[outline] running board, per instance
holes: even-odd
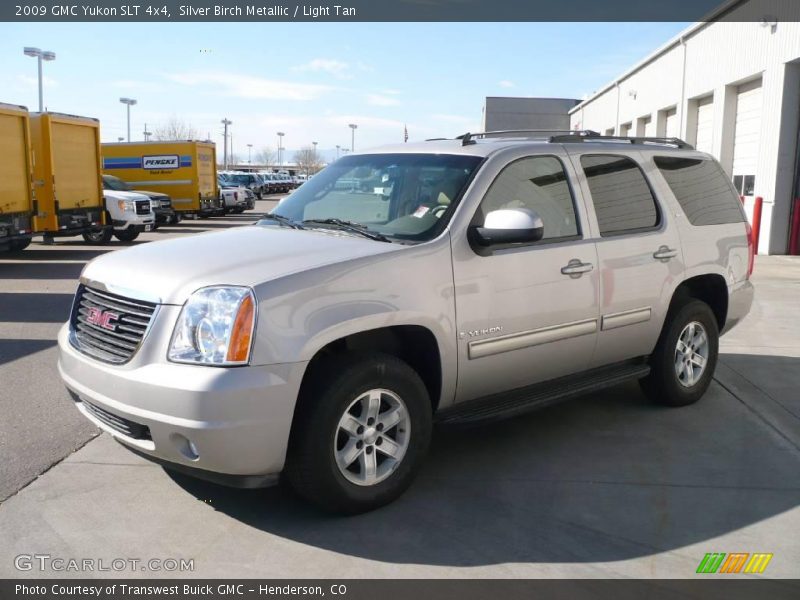
[[[621,363],[588,371],[582,374],[572,375],[468,401],[443,410],[436,417],[436,423],[451,425],[468,425],[509,418],[557,402],[616,385],[629,380],[639,379],[648,375],[651,367],[642,361]]]

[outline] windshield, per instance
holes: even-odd
[[[130,191],[130,186],[122,180],[114,176],[104,175],[103,178],[104,187],[111,190],[118,191]]]
[[[252,182],[254,178],[252,175],[231,175],[228,180],[241,185],[246,185]]]
[[[377,154],[349,156],[338,160],[317,174],[280,203],[275,212],[296,222],[338,219],[363,225],[368,231],[382,234],[391,238],[419,241],[430,240],[441,232],[452,212],[448,208],[455,205],[482,158],[474,156],[427,154]]]

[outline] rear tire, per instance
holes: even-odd
[[[397,499],[411,484],[428,449],[432,426],[432,410],[427,390],[416,372],[396,357],[379,353],[369,355],[356,353],[328,359],[316,366],[303,385],[295,418],[285,472],[289,484],[302,497],[328,511],[343,514],[357,514],[375,509]]]
[[[110,227],[105,229],[87,232],[82,234],[84,241],[89,244],[100,245],[105,245],[111,240],[113,233]]]
[[[116,232],[114,232],[114,236],[120,241],[125,242],[130,242],[135,240],[139,236],[139,232],[131,229],[127,229]]]
[[[703,396],[712,380],[718,357],[719,331],[715,315],[707,304],[698,300],[690,299],[670,311],[655,350],[650,359],[651,373],[641,381],[642,388],[649,398],[663,405],[677,407],[695,403]]]

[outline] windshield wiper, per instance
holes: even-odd
[[[263,220],[273,220],[281,224],[289,227],[295,229],[305,229],[302,225],[282,215],[275,213],[268,213],[263,216]]]
[[[382,234],[368,230],[367,226],[360,223],[334,218],[325,218],[323,219],[307,219],[302,221],[302,224],[314,224],[333,225],[347,231],[360,234],[365,237],[378,241],[392,243],[389,238]]]

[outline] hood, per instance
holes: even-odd
[[[133,193],[141,194],[146,196],[151,199],[156,200],[168,200],[171,198],[167,194],[159,192],[150,191],[144,190],[132,190]]]
[[[357,237],[337,231],[317,230],[296,230],[282,227],[253,225],[211,233],[194,234],[189,237],[146,243],[123,250],[108,253],[91,261],[82,272],[82,282],[93,281],[107,286],[109,291],[168,304],[182,305],[190,294],[199,288],[212,285],[242,285],[254,287],[262,283],[290,274],[334,263],[401,250],[403,246]]]
[[[149,197],[142,193],[136,192],[120,191],[104,189],[103,194],[105,197],[113,200],[129,200],[136,201],[149,200]]]

